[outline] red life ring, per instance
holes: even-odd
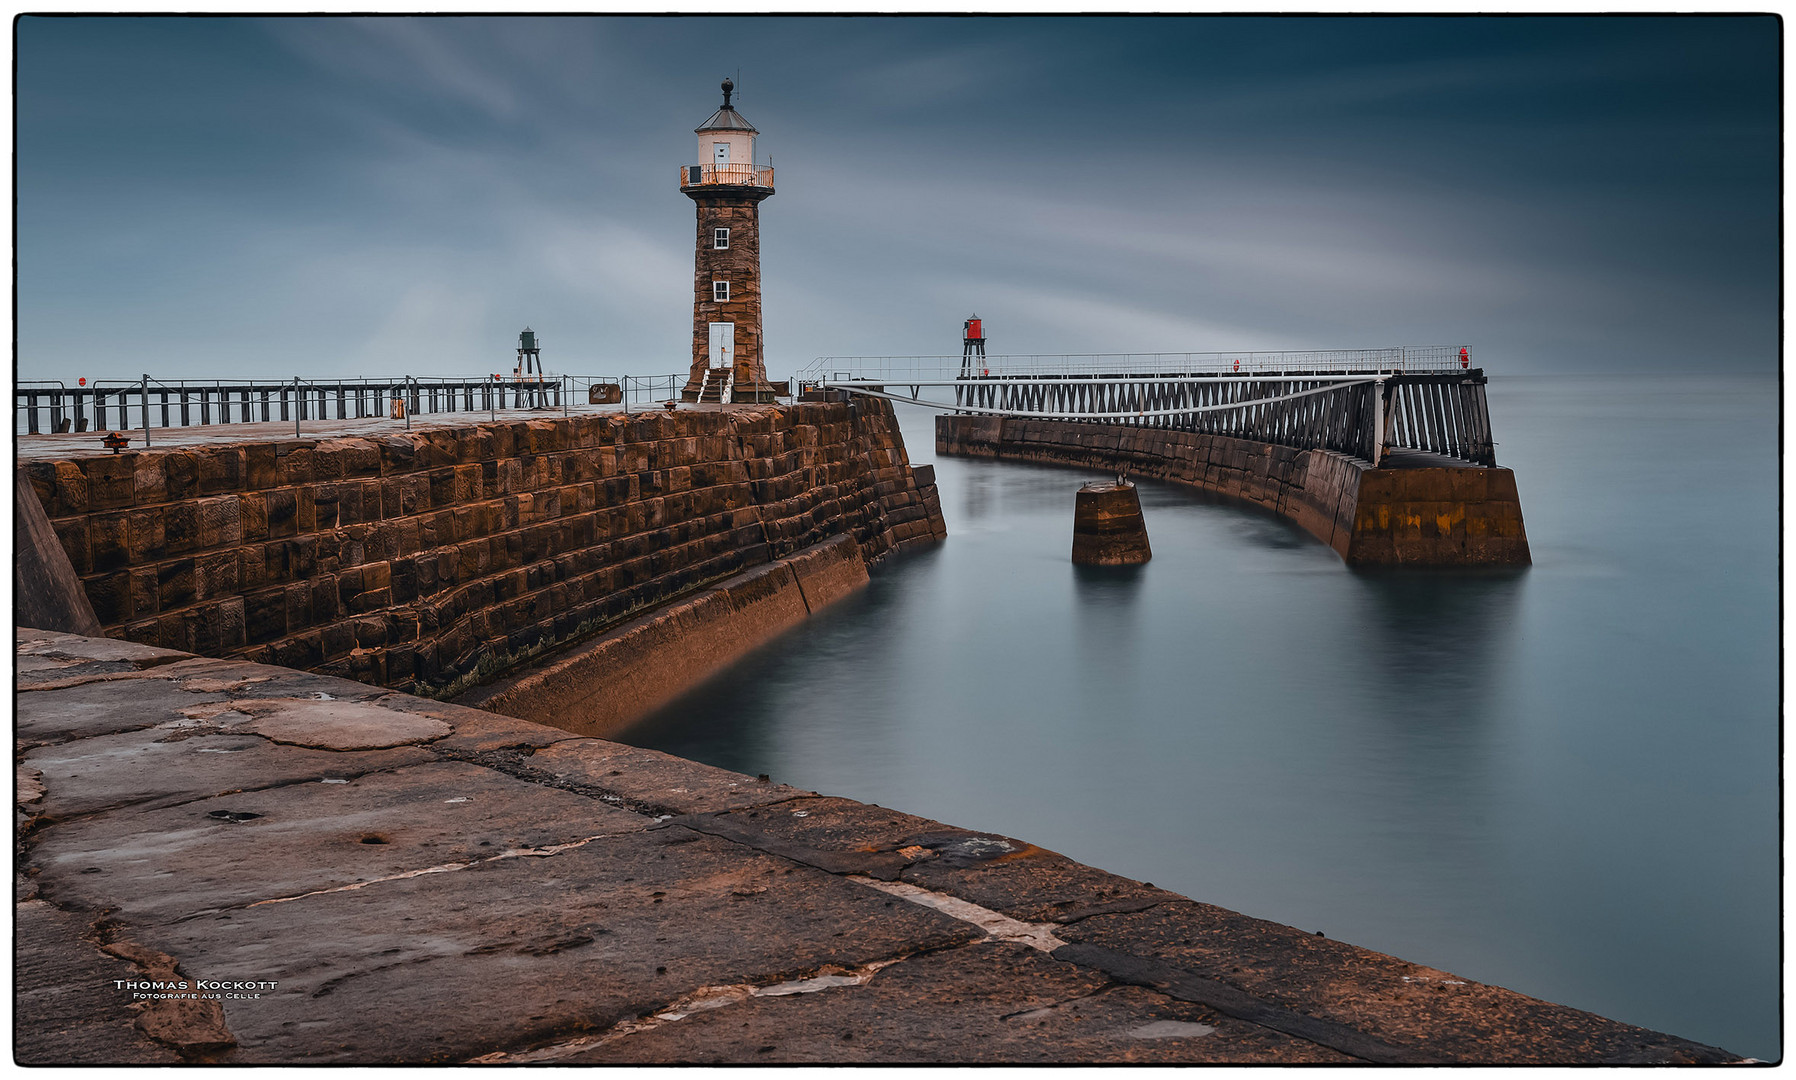
[[[1240,368],[1240,362],[1238,358],[1233,361],[1233,370],[1238,372]]]

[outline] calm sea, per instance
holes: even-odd
[[[744,772],[1020,838],[1202,900],[1765,1060],[1780,1058],[1778,388],[1774,376],[1590,378],[1495,377],[1489,388],[1499,462],[1515,469],[1535,565],[1523,571],[1360,571],[1281,518],[1166,484],[1139,484],[1155,558],[1137,571],[1085,572],[1068,562],[1074,491],[1091,473],[942,457],[936,467],[950,539],[877,569],[871,587],[683,696],[627,736],[631,741]],[[934,461],[931,415],[900,408],[913,461]]]

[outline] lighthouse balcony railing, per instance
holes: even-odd
[[[774,181],[774,169],[770,166],[761,166],[745,163],[724,163],[720,164],[700,164],[681,166],[681,189],[718,185],[772,188]]]

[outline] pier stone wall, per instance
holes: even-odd
[[[457,693],[548,651],[837,536],[851,538],[853,561],[870,563],[903,546],[937,540],[946,534],[931,477],[913,474],[889,404],[803,403],[654,413],[618,413],[399,428],[375,437],[267,440],[29,461],[24,469],[106,635],[185,652],[299,668],[442,697]]]
[[[1209,434],[1126,425],[945,414],[937,418],[936,447],[938,453],[1076,466],[1175,481],[1259,505],[1289,518],[1332,547],[1349,563],[1438,565],[1525,564],[1531,561],[1513,472],[1506,468],[1449,465],[1373,468],[1368,462],[1327,450],[1305,450]]]

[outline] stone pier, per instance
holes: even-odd
[[[1250,502],[1287,517],[1335,549],[1349,563],[1367,565],[1517,565],[1531,562],[1513,471],[1505,468],[1480,466],[1421,451],[1391,450],[1381,468],[1330,450],[1306,450],[1210,434],[1142,426],[965,415],[941,415],[936,422],[937,453],[1073,466],[1168,480]]]
[[[27,497],[35,493],[76,577],[104,634],[157,647],[299,668],[446,699],[509,678],[487,707],[543,720],[571,699],[542,682],[518,677],[583,644],[624,636],[638,655],[626,695],[609,694],[605,710],[574,710],[582,734],[608,733],[867,581],[867,566],[905,547],[932,544],[946,535],[930,469],[912,470],[889,403],[704,407],[629,413],[614,409],[437,419],[307,422],[303,438],[277,424],[154,430],[155,445],[112,456],[93,434],[36,436],[20,442]],[[623,654],[615,642],[604,655],[608,673]]]
[[[16,635],[18,820],[14,1054],[18,1064],[881,1063],[1618,1063],[1730,1061],[1733,1055],[1219,908],[1091,867],[1028,843],[456,705],[321,674],[22,628]]]

